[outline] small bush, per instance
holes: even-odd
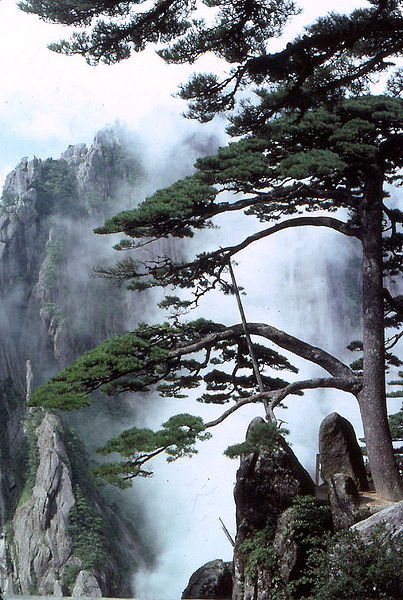
[[[90,570],[99,567],[105,562],[104,539],[104,527],[102,518],[92,507],[82,492],[79,486],[76,486],[74,493],[76,502],[69,512],[69,530],[72,540],[72,554],[81,561],[82,568]]]
[[[366,600],[374,599],[401,600],[403,596],[403,583],[401,575],[401,569],[403,562],[403,534],[393,536],[386,529],[384,525],[380,525],[369,538],[364,540],[358,532],[349,530],[341,532],[330,538],[327,548],[316,556],[316,566],[314,570],[315,582],[312,599],[317,600]]]

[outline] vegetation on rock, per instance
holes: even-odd
[[[37,208],[41,213],[46,215],[53,214],[79,216],[83,213],[77,200],[78,198],[78,192],[76,176],[74,170],[66,161],[62,160],[47,159],[42,163],[39,176],[34,183],[34,187],[37,192]]]
[[[312,598],[316,600],[348,600],[352,598],[366,600],[383,598],[387,600],[400,599],[402,595],[401,567],[403,555],[403,543],[402,534],[393,534],[387,531],[381,524],[368,539],[364,539],[359,533],[348,530],[337,534],[330,539],[326,549],[320,553],[316,555],[315,582]]]

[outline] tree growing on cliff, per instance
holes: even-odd
[[[269,121],[264,136],[244,139],[220,150],[217,156],[199,159],[197,173],[154,195],[132,211],[120,213],[97,231],[103,233],[124,231],[131,239],[120,242],[119,247],[125,248],[163,237],[192,235],[194,230],[208,226],[214,216],[224,212],[245,211],[262,222],[278,220],[236,244],[199,255],[195,260],[179,264],[165,257],[143,266],[130,259],[121,261],[108,274],[121,279],[129,279],[133,289],[171,285],[195,289],[196,298],[217,285],[225,292],[233,291],[225,272],[230,260],[249,245],[290,227],[327,227],[360,240],[363,250],[362,274],[363,286],[363,370],[354,371],[330,354],[263,323],[248,323],[248,333],[268,340],[324,368],[329,377],[290,383],[267,376],[263,369],[268,365],[283,369],[293,369],[287,360],[264,346],[254,346],[262,374],[264,391],[257,389],[253,373],[245,376],[243,369],[251,369],[242,323],[229,326],[203,321],[157,326],[142,326],[134,332],[107,342],[81,359],[36,393],[36,402],[45,405],[74,406],[83,402],[83,394],[108,384],[109,391],[144,390],[155,384],[164,395],[180,394],[183,389],[195,387],[204,382],[210,391],[201,399],[218,402],[235,401],[225,416],[246,403],[264,401],[269,416],[280,402],[290,394],[314,387],[331,387],[351,392],[359,401],[373,476],[379,493],[389,497],[399,498],[399,478],[393,476],[395,466],[387,420],[385,397],[385,360],[395,363],[397,359],[384,350],[384,307],[388,309],[387,325],[396,326],[400,319],[393,301],[383,287],[383,275],[400,271],[401,240],[397,227],[403,216],[399,211],[387,208],[383,184],[396,173],[402,162],[400,147],[403,101],[391,98],[366,96],[344,100],[331,110],[311,109],[302,116],[285,115]],[[133,432],[109,445],[108,450],[124,450],[130,438],[134,441],[127,459],[137,447],[147,458],[160,448],[168,447],[169,434],[158,442],[152,437],[140,448],[138,432]],[[177,422],[176,436],[185,427],[188,434],[204,432],[204,427]],[[325,208],[329,210],[345,209],[342,215],[315,215],[315,211]],[[245,196],[228,201],[221,195],[229,190]],[[175,296],[165,301],[181,309],[184,302]],[[230,374],[218,366],[231,361],[236,365]],[[382,242],[382,231],[386,223],[389,233]],[[123,468],[130,468],[130,458]]]
[[[258,91],[259,102],[244,104],[232,119],[232,132],[244,138],[197,162],[197,173],[148,198],[137,209],[119,214],[98,229],[98,233],[124,232],[130,239],[119,242],[118,250],[133,249],[149,241],[167,237],[191,237],[195,231],[209,226],[216,215],[241,211],[260,222],[254,234],[231,246],[200,254],[193,261],[177,263],[165,257],[141,265],[132,259],[123,260],[105,275],[129,280],[133,290],[159,286],[174,286],[195,290],[193,301],[170,297],[164,302],[181,310],[215,287],[231,293],[234,288],[226,273],[231,259],[248,246],[287,228],[323,226],[360,241],[362,248],[362,302],[363,338],[357,346],[363,350],[363,365],[355,371],[327,352],[263,323],[247,323],[247,333],[274,343],[322,367],[329,376],[290,382],[268,376],[267,367],[294,370],[286,359],[263,344],[253,344],[261,382],[257,386],[248,352],[243,324],[227,326],[202,320],[153,326],[141,325],[136,331],[110,340],[78,360],[35,394],[34,401],[45,406],[76,407],[86,403],[87,394],[100,387],[110,392],[146,390],[155,385],[162,395],[180,395],[185,389],[206,385],[202,400],[222,403],[231,400],[234,404],[217,420],[207,424],[189,415],[180,415],[166,423],[159,432],[133,429],[107,444],[105,452],[120,451],[124,460],[119,464],[105,467],[105,475],[112,480],[146,473],[142,467],[152,457],[166,450],[172,458],[194,452],[194,441],[204,437],[207,430],[247,403],[263,402],[269,420],[275,408],[286,397],[312,388],[331,387],[353,393],[360,407],[373,478],[378,492],[389,499],[401,499],[401,483],[394,459],[386,411],[385,388],[385,365],[400,362],[389,353],[400,337],[392,332],[385,351],[385,327],[397,328],[402,320],[401,302],[382,286],[384,276],[401,276],[402,236],[399,229],[403,218],[400,210],[388,206],[387,185],[399,183],[399,170],[403,165],[403,101],[397,97],[402,84],[396,73],[385,95],[371,96],[365,86],[370,75],[387,68],[385,59],[401,51],[403,18],[397,1],[372,2],[370,7],[345,16],[331,14],[308,29],[307,34],[292,41],[282,53],[266,54],[263,36],[259,42],[249,23],[259,15],[247,12],[251,6],[263,8],[267,3],[230,3],[235,12],[230,20],[228,4],[219,2],[223,22],[212,28],[199,22],[180,31],[167,33],[165,40],[180,39],[162,52],[167,61],[192,61],[207,50],[216,51],[225,40],[223,58],[237,65],[226,80],[196,75],[181,92],[191,102],[190,113],[204,121],[222,109],[234,106],[237,92],[246,82],[269,84]],[[76,46],[63,44],[62,49],[112,61],[126,57],[112,52],[112,37],[105,28],[105,38],[75,37]],[[46,14],[48,2],[25,2],[25,8],[41,5]],[[157,6],[179,10],[179,3],[169,2]],[[71,3],[89,8],[92,3]],[[233,20],[240,28],[231,29]]]

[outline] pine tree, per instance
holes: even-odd
[[[189,115],[204,121],[211,119],[218,112],[233,108],[241,91],[248,87],[258,88],[259,102],[240,110],[241,127],[244,132],[253,130],[278,109],[307,107],[338,98],[347,89],[361,92],[375,74],[383,72],[391,66],[390,60],[399,55],[403,47],[403,19],[400,0],[368,0],[368,7],[355,10],[349,15],[332,13],[320,19],[286,44],[281,51],[269,52],[270,41],[282,34],[285,25],[300,11],[294,0],[202,0],[203,12],[200,5],[189,0],[151,0],[145,11],[143,3],[136,0],[70,0],[66,1],[40,0],[20,0],[20,8],[50,22],[80,27],[71,38],[51,45],[56,52],[83,55],[90,64],[102,62],[113,64],[141,51],[148,45],[157,45],[157,52],[167,63],[195,63],[201,55],[211,52],[232,66],[221,78],[211,73],[203,74],[197,73],[181,88],[181,96],[189,101]],[[402,88],[401,70],[397,69],[391,80],[396,96]]]
[[[395,465],[387,419],[385,393],[385,363],[399,364],[398,359],[384,349],[384,309],[388,312],[386,324],[396,329],[402,317],[398,304],[383,286],[383,276],[398,276],[401,270],[402,235],[397,227],[402,221],[402,212],[387,207],[388,195],[384,189],[385,183],[396,178],[402,165],[402,142],[403,100],[381,96],[364,96],[344,100],[330,109],[309,109],[302,116],[286,115],[271,120],[260,137],[245,138],[220,150],[216,156],[199,159],[196,173],[153,195],[133,210],[120,213],[105,223],[98,233],[124,232],[130,238],[120,241],[119,248],[134,248],[150,241],[170,236],[192,236],[195,230],[210,226],[212,217],[225,212],[242,211],[264,223],[277,221],[236,244],[200,255],[190,262],[178,263],[165,256],[148,265],[139,265],[131,258],[122,261],[103,275],[129,280],[133,289],[172,285],[195,290],[195,301],[215,286],[232,293],[232,283],[225,274],[230,260],[249,245],[287,228],[304,227],[327,227],[360,241],[362,246],[363,316],[363,369],[353,370],[326,352],[263,323],[248,323],[248,333],[266,339],[323,367],[331,377],[289,383],[263,375],[264,393],[257,389],[241,323],[230,327],[203,321],[151,327],[143,325],[136,332],[111,340],[87,355],[35,394],[38,403],[62,406],[80,404],[83,394],[104,385],[109,386],[109,391],[144,390],[156,384],[163,395],[177,395],[204,382],[210,391],[202,400],[221,402],[236,400],[232,411],[248,402],[265,401],[268,416],[280,402],[290,394],[314,387],[332,387],[350,392],[358,398],[373,476],[378,492],[386,497],[400,498],[400,482]],[[260,345],[254,345],[260,370],[269,364],[283,370],[294,370],[285,358]],[[188,307],[191,302],[168,296],[164,304],[179,308]],[[228,202],[222,191],[242,193],[245,197]],[[231,360],[236,365],[231,375],[218,367]],[[205,359],[195,358],[195,352],[206,351]],[[331,216],[314,213],[324,209],[335,214]],[[243,368],[249,368],[250,376],[241,375]],[[210,361],[214,368],[205,369]]]
[[[132,289],[171,285],[196,291],[192,300],[168,297],[163,304],[173,306],[180,312],[214,287],[231,294],[234,290],[226,274],[230,260],[251,244],[288,228],[312,226],[326,227],[359,240],[362,248],[362,306],[363,336],[358,345],[363,351],[362,368],[354,369],[322,350],[264,323],[247,323],[248,333],[266,339],[326,369],[329,377],[291,382],[268,376],[266,367],[295,370],[285,358],[261,344],[253,344],[264,390],[257,387],[242,324],[227,326],[203,320],[153,326],[141,325],[136,331],[109,341],[87,354],[35,393],[34,402],[47,406],[74,407],[86,402],[88,393],[101,387],[109,392],[146,390],[156,386],[162,395],[180,395],[187,389],[205,385],[204,401],[235,402],[217,421],[194,427],[183,414],[168,430],[175,448],[181,432],[186,432],[184,447],[246,403],[264,402],[268,420],[284,398],[310,388],[331,387],[350,392],[358,399],[373,477],[378,493],[394,501],[402,498],[402,485],[394,458],[386,411],[385,366],[400,363],[389,351],[399,336],[394,333],[402,320],[401,300],[384,287],[384,278],[399,278],[402,267],[402,212],[389,206],[388,185],[401,183],[403,102],[399,97],[402,76],[395,72],[384,95],[370,95],[368,86],[371,77],[389,67],[387,59],[401,52],[403,21],[398,1],[370,1],[371,6],[348,15],[331,15],[319,20],[277,54],[267,54],[264,34],[273,35],[274,8],[284,3],[271,3],[265,19],[260,15],[268,3],[244,2],[237,3],[209,2],[208,6],[219,7],[216,24],[210,27],[201,22],[184,24],[192,12],[188,3],[164,2],[153,5],[151,11],[170,9],[169,31],[164,32],[151,14],[133,16],[134,30],[141,36],[140,20],[150,16],[155,30],[150,38],[145,27],[142,45],[122,35],[131,27],[116,26],[113,30],[123,45],[114,47],[111,31],[100,21],[91,31],[60,45],[59,50],[83,54],[91,60],[118,61],[149,42],[160,40],[171,45],[159,52],[169,62],[191,62],[207,50],[219,53],[234,67],[230,77],[220,82],[214,77],[196,75],[182,90],[182,96],[190,100],[190,114],[204,121],[221,110],[234,106],[238,90],[247,83],[260,83],[259,102],[245,103],[232,118],[231,132],[243,138],[196,163],[196,173],[155,194],[133,210],[116,215],[97,230],[97,234],[124,232],[129,237],[116,246],[119,250],[132,249],[163,237],[192,237],[198,229],[208,228],[216,215],[240,211],[268,226],[255,228],[257,232],[232,246],[205,253],[183,264],[164,257],[143,265],[131,258],[102,274],[129,281]],[[53,3],[31,1],[22,5],[51,20],[87,24],[95,14],[119,16],[118,7],[129,12],[127,3],[98,4],[83,2],[69,2],[64,18]],[[156,432],[155,442],[143,441],[133,430],[120,449],[126,461],[117,466],[113,476],[125,479],[141,472],[141,466],[167,445],[166,433]],[[393,328],[385,350],[385,327]],[[262,29],[250,27],[256,18]],[[232,372],[220,367],[231,362]],[[285,23],[276,19],[277,31]],[[287,15],[295,9],[288,3]]]

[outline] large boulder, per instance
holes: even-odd
[[[189,581],[187,586],[182,595],[182,599],[212,599],[229,600],[232,596],[232,563],[225,562],[219,559],[207,563],[194,572]]]
[[[237,540],[243,539],[254,531],[260,530],[269,525],[275,526],[279,515],[291,505],[293,499],[298,495],[314,495],[315,487],[311,477],[299,462],[297,458],[285,440],[281,439],[280,444],[274,449],[249,454],[242,457],[240,466],[237,472],[234,493],[236,506]],[[251,425],[262,422],[264,419],[254,419]],[[251,430],[249,426],[247,437]]]
[[[334,412],[327,416],[321,423],[319,435],[319,449],[321,461],[321,473],[323,478],[327,483],[338,472],[351,477],[360,491],[364,491],[369,489],[368,482],[361,450],[358,443],[353,427],[347,419]]]
[[[86,570],[79,571],[72,594],[72,598],[79,597],[94,598],[98,597],[102,597],[102,592],[98,582],[94,575],[90,572]]]
[[[272,449],[253,453],[242,456],[236,479],[234,493],[236,508],[237,534],[234,552],[234,600],[246,600],[250,598],[258,598],[264,600],[270,597],[270,579],[265,572],[256,572],[252,578],[248,575],[246,566],[247,560],[244,550],[244,540],[252,540],[259,532],[272,531],[273,535],[280,517],[291,505],[294,498],[299,495],[314,495],[315,487],[311,478],[284,439],[280,438],[279,443]],[[247,438],[255,425],[264,421],[259,418],[253,420],[247,432]]]
[[[373,533],[374,529],[382,523],[384,524],[388,532],[392,533],[394,536],[403,534],[403,501],[392,504],[388,507],[353,525],[351,529],[359,532],[361,536],[365,538],[370,536]]]

